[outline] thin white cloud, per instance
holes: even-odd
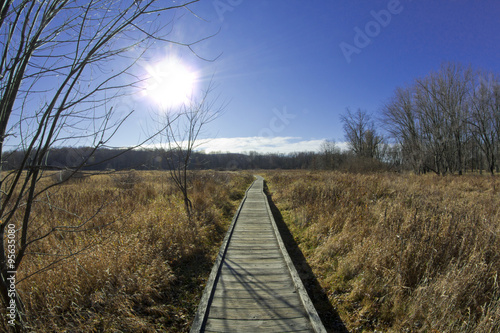
[[[312,151],[316,152],[319,151],[320,146],[324,139],[314,140],[304,140],[299,137],[237,137],[235,138],[217,138],[201,140],[200,144],[197,146],[197,150],[207,152],[205,153],[220,152],[243,153],[247,152],[270,153],[286,153]]]
[[[318,139],[304,140],[300,137],[236,137],[234,138],[210,138],[200,140],[196,145],[195,150],[207,153],[221,152],[224,153],[247,153],[251,152],[264,153],[284,153],[284,154],[296,152],[319,152],[321,149],[321,145],[326,139]],[[159,148],[168,149],[168,145],[156,143],[154,144],[144,145],[141,147],[149,149]],[[348,144],[345,142],[335,142],[336,146],[342,151],[348,150]]]

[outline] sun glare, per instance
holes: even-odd
[[[152,102],[166,109],[170,109],[182,106],[184,104],[188,104],[195,90],[196,76],[195,72],[190,68],[177,59],[166,59],[148,68],[149,80],[148,78],[144,92],[146,96],[150,98]]]

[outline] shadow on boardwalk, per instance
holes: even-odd
[[[340,318],[337,312],[330,303],[327,296],[324,292],[307,262],[303,254],[294,239],[283,219],[281,213],[274,203],[268,189],[266,181],[263,187],[275,220],[286,248],[314,305],[320,317],[323,324],[328,332],[348,333],[349,332]]]

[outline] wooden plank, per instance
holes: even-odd
[[[259,247],[258,249],[250,248],[245,248],[241,246],[236,247],[236,246],[232,248],[230,254],[228,251],[227,255],[229,258],[229,255],[245,255],[252,256],[265,255],[269,255],[271,254],[276,255],[282,258],[281,253],[277,251],[275,247]]]
[[[233,235],[232,240],[237,239],[257,237],[257,238],[262,239],[270,238],[275,239],[275,236],[272,230],[262,230],[262,228],[258,228],[254,229],[239,229],[237,233],[238,234]]]
[[[231,239],[231,244],[251,246],[268,246],[266,247],[272,246],[279,251],[279,247],[278,243],[276,239],[272,234],[262,233],[260,234],[256,232],[243,232],[239,231],[240,235],[237,237]]]
[[[249,282],[241,283],[234,281],[219,281],[216,292],[217,292],[220,287],[221,293],[224,291],[228,293],[232,290],[233,291],[239,291],[257,295],[260,291],[264,295],[268,295],[272,293],[277,290],[283,291],[287,288],[293,288],[293,285],[291,283],[282,281],[272,281],[265,283],[267,284]]]
[[[288,330],[284,331],[279,329],[275,330],[268,330],[265,332],[270,332],[289,333],[299,333],[314,332],[309,329],[303,330]],[[218,333],[225,333],[229,331],[219,330],[212,330],[206,329],[208,330],[204,330],[204,332],[208,332],[213,333],[217,332]],[[246,331],[243,329],[239,330],[232,330],[228,332],[234,332],[238,333],[239,332],[243,332],[248,333],[248,331]]]
[[[211,307],[219,307],[235,309],[240,309],[250,311],[261,309],[273,309],[282,308],[288,310],[296,308],[304,310],[304,309],[301,305],[297,295],[293,295],[293,297],[289,296],[284,296],[280,299],[272,299],[256,297],[254,298],[243,298],[239,299],[232,297],[219,298],[215,299],[211,305]]]
[[[282,263],[247,263],[241,262],[243,263],[237,263],[239,264],[234,263],[230,265],[224,262],[224,266],[234,270],[241,269],[248,271],[251,271],[255,269],[262,269],[277,270],[286,268],[286,263],[282,262]]]
[[[268,259],[260,258],[254,259],[250,256],[244,259],[231,259],[226,257],[225,263],[229,265],[233,264],[237,265],[244,264],[260,264],[258,263],[265,264],[279,264],[284,263],[284,261],[282,257],[274,258],[266,258]]]
[[[290,277],[286,271],[276,270],[259,270],[250,272],[243,269],[237,270],[226,269],[220,272],[222,272],[220,279],[222,279],[226,277],[231,278],[239,278],[243,280],[246,278],[259,279],[267,281],[272,281],[269,279],[274,278],[274,281],[289,281]],[[277,279],[278,276],[281,279]]]
[[[281,300],[283,304],[287,304],[297,298],[297,292],[293,289],[287,286],[280,288],[276,288],[272,290],[255,289],[251,290],[231,289],[227,289],[219,288],[215,290],[214,297],[214,302],[217,297],[223,298],[228,297],[228,298],[247,299],[245,298],[260,299],[272,298],[276,299]]]
[[[234,272],[229,273],[224,272],[223,271],[219,281],[224,281],[228,282],[233,281],[237,281],[243,283],[248,283],[250,282],[257,283],[282,282],[290,280],[290,276],[283,274],[260,274],[256,275],[248,274],[234,274]]]
[[[231,249],[231,252],[228,251],[226,254],[227,255],[234,253],[267,253],[272,252],[281,253],[277,247],[265,247],[253,248],[249,250],[245,248],[241,249],[235,247]],[[245,244],[241,244],[239,245],[243,245]]]
[[[239,224],[236,229],[237,230],[260,230],[272,231],[272,229],[269,225],[269,221],[257,222],[259,221],[252,221],[254,222],[249,221],[248,224]]]
[[[285,265],[281,264],[284,262],[279,262],[280,267],[277,267],[270,262],[270,260],[277,260],[275,257],[270,259],[261,259],[264,260],[269,260],[269,263],[265,264],[267,266],[256,267],[252,266],[249,270],[248,265],[257,265],[260,263],[259,260],[253,260],[253,263],[243,262],[241,264],[225,265],[221,267],[221,271],[223,274],[227,274],[250,275],[268,275],[272,274],[276,275],[279,274],[284,275],[289,278],[290,277],[286,268],[286,263]]]
[[[274,232],[271,228],[267,227],[250,227],[252,228],[244,227],[238,227],[240,228],[235,228],[236,234],[235,233],[235,238],[243,236],[247,234],[254,235],[266,236],[270,236],[274,237]]]
[[[241,223],[247,223],[252,222],[257,224],[261,224],[263,225],[269,223],[270,219],[266,212],[262,212],[264,213],[254,213],[248,214],[250,213],[245,213],[241,216],[240,221],[244,221]]]
[[[273,248],[266,248],[255,250],[257,249],[253,250],[250,251],[246,249],[242,249],[232,248],[231,251],[226,254],[226,258],[230,258],[230,256],[241,255],[248,255],[252,256],[265,255],[277,255],[281,258],[281,254],[277,249]]]
[[[235,251],[227,254],[226,259],[232,260],[250,258],[258,258],[262,257],[275,258],[279,258],[283,259],[279,252],[276,251],[271,249],[268,250],[250,251],[235,250]]]
[[[262,228],[257,227],[249,228],[239,227],[241,228],[236,228],[235,231],[239,237],[243,236],[247,234],[252,235],[271,236],[275,237],[272,229]]]
[[[247,234],[263,236],[268,236],[275,237],[274,232],[271,228],[267,227],[260,227],[254,226],[256,227],[243,227],[235,228],[238,232],[233,235],[236,238],[244,236]]]
[[[279,330],[275,330],[274,332],[285,333],[301,333],[312,332],[311,329],[302,330],[298,330],[294,329],[296,330],[285,330],[287,331]],[[209,332],[226,333],[226,331],[220,330],[213,330],[207,329],[203,332]],[[248,331],[242,330],[233,330],[229,332],[244,332],[248,333]],[[266,332],[273,332],[273,331],[274,330],[269,330]]]
[[[233,249],[240,250],[244,250],[248,251],[257,250],[255,251],[264,250],[274,249],[276,248],[275,244],[272,243],[268,244],[250,244],[241,242],[239,243],[235,243],[229,244],[229,246],[228,251]]]
[[[218,288],[227,289],[234,289],[254,291],[255,290],[264,290],[269,291],[273,289],[278,289],[287,287],[289,288],[293,288],[293,284],[289,281],[283,282],[285,281],[269,281],[264,284],[256,282],[239,282],[235,281],[219,280],[217,286],[217,290]]]
[[[245,262],[245,259],[237,259],[242,262],[234,261],[230,264],[225,264],[221,267],[225,271],[236,272],[239,274],[265,274],[268,272],[274,272],[278,273],[283,274],[287,273],[286,264],[282,260],[278,262],[272,262],[270,261],[259,266],[260,260],[253,260],[253,262]],[[272,258],[268,260],[276,260],[276,258]]]
[[[249,256],[243,259],[236,259],[226,258],[225,262],[223,263],[227,266],[252,264],[250,265],[259,264],[274,264],[278,265],[281,264],[285,264],[285,262],[282,257],[276,258],[266,258],[268,259],[261,258],[253,259],[252,256]]]
[[[290,277],[287,273],[286,266],[283,261],[277,262],[271,262],[271,260],[275,261],[277,258],[272,258],[266,263],[262,263],[261,260],[246,261],[242,261],[240,264],[236,262],[231,265],[224,265],[222,268],[225,274],[229,273],[234,274],[271,274],[271,273],[278,274],[284,274]],[[265,266],[258,265],[260,264],[265,265]],[[263,261],[268,259],[262,259]]]
[[[239,226],[239,227],[235,229],[235,230],[239,231],[234,235],[237,236],[242,236],[246,234],[253,234],[265,236],[274,236],[274,231],[268,226],[259,226],[253,225],[255,226]]]
[[[243,221],[243,223],[247,222],[252,221],[256,223],[264,223],[270,220],[270,218],[265,211],[259,212],[255,211],[255,212],[248,213],[250,212],[244,212],[242,216],[240,221]]]
[[[254,259],[279,259],[282,257],[277,253],[273,252],[265,253],[264,252],[258,253],[246,253],[241,252],[237,253],[232,253],[227,256],[227,259],[235,260]]]
[[[274,258],[267,261],[261,260],[255,260],[251,261],[243,260],[240,262],[233,262],[230,264],[225,263],[222,267],[224,270],[224,272],[231,272],[235,274],[262,274],[271,273],[284,274],[288,275],[287,270],[286,263],[281,260],[278,261]]]
[[[237,241],[229,245],[229,249],[232,251],[245,251],[248,253],[250,253],[254,251],[275,251],[277,247],[275,243],[273,242],[265,242],[268,244],[258,244],[248,243],[240,241],[240,242]]]
[[[267,213],[263,210],[261,211],[254,211],[252,212],[244,211],[242,217],[241,215],[241,220],[244,223],[249,221],[253,221],[257,223],[263,223],[270,220],[270,218]]]
[[[252,239],[238,238],[231,239],[230,244],[235,245],[253,246],[258,247],[268,247],[279,248],[278,245],[276,238],[272,238],[268,239],[265,241],[260,240],[256,239]]]
[[[222,298],[220,297],[214,298],[213,302],[210,306],[215,306],[231,308],[247,309],[264,308],[285,308],[290,309],[295,308],[299,308],[304,309],[301,305],[300,300],[296,294],[294,295],[281,296],[278,298],[273,298],[256,296],[252,297],[242,298],[228,297],[230,296]]]
[[[275,299],[280,301],[284,303],[288,303],[297,299],[297,291],[289,287],[291,286],[284,284],[272,289],[264,288],[242,288],[238,286],[234,286],[238,289],[228,288],[231,286],[227,286],[224,288],[217,288],[214,294],[214,303],[216,297],[220,297],[223,299],[229,298],[244,299],[248,298],[253,299],[263,300],[270,299]]]
[[[253,230],[251,229],[244,229],[234,230],[237,232],[237,236],[231,238],[234,240],[235,239],[239,239],[249,237],[255,237],[270,238],[275,239],[275,237],[272,231],[273,230],[262,230],[262,228],[257,228]]]
[[[304,318],[295,318],[280,320],[273,319],[265,320],[242,320],[216,319],[209,318],[206,326],[207,330],[215,330],[219,332],[260,332],[264,331],[269,332],[277,332],[303,330],[311,329],[310,323]]]
[[[226,274],[230,276],[237,276],[250,275],[258,277],[259,276],[266,276],[281,275],[285,276],[289,278],[288,273],[289,272],[283,271],[278,271],[274,270],[262,269],[250,272],[247,271],[242,269],[238,269],[240,270],[231,270],[229,274],[226,270],[224,273],[226,276]],[[293,281],[289,284],[293,286]],[[277,281],[282,281],[280,280],[274,280]],[[221,279],[223,278],[221,275]]]
[[[233,246],[243,246],[247,247],[266,248],[264,247],[276,248],[278,244],[277,243],[275,239],[271,240],[272,241],[263,242],[256,240],[241,240],[235,239],[231,241],[230,245]]]
[[[249,228],[239,228],[241,229],[236,229],[235,232],[237,233],[237,237],[232,238],[232,240],[243,238],[247,236],[255,236],[270,237],[274,239],[275,239],[274,232],[271,230],[263,230],[263,228],[257,228],[253,229]]]
[[[268,319],[275,319],[298,318],[305,317],[308,315],[303,308],[267,308],[259,307],[251,309],[245,308],[230,308],[226,306],[216,306],[212,305],[209,311],[209,315],[211,318],[224,319],[240,319],[245,320]]]
[[[244,243],[248,243],[263,242],[261,241],[268,242],[273,242],[275,241],[275,237],[271,236],[261,236],[257,235],[253,234],[255,235],[242,235],[238,237],[233,238],[233,241],[239,241]]]

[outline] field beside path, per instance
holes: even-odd
[[[266,179],[270,194],[322,287],[348,329],[353,332],[500,332],[500,182],[498,177],[474,175],[458,176],[447,176],[399,174],[355,174],[320,171],[269,171],[260,173]]]
[[[234,214],[248,187],[254,178],[248,173],[200,171],[191,179],[190,196],[193,205],[192,220],[188,220],[182,198],[166,171],[125,171],[109,174],[96,173],[92,176],[73,180],[50,189],[46,196],[40,197],[33,209],[33,215],[41,229],[46,230],[53,226],[72,225],[88,221],[77,233],[61,228],[49,237],[33,243],[17,274],[17,287],[23,299],[32,332],[188,332],[207,279],[223,238]],[[53,266],[47,267],[57,257],[68,253],[74,249],[81,249],[81,253]],[[48,175],[41,183],[54,182],[56,177]],[[5,329],[5,315],[1,323]]]

